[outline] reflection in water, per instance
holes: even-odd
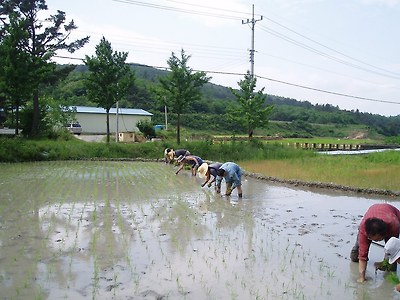
[[[244,199],[217,195],[212,188],[200,188],[201,179],[192,177],[188,171],[175,176],[173,166],[158,163],[123,162],[47,162],[43,163],[1,165],[0,192],[0,299],[149,299],[153,298],[188,299],[339,299],[400,299],[382,273],[375,273],[371,264],[382,257],[382,247],[371,248],[371,262],[368,268],[369,283],[362,285],[356,283],[357,265],[350,262],[348,256],[362,215],[371,204],[388,200],[372,198],[363,198],[334,193],[315,192],[272,185],[267,182],[243,178]]]

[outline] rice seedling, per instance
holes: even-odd
[[[391,283],[395,285],[396,285],[400,283],[400,279],[398,277],[396,272],[390,272],[386,275],[386,279]]]
[[[39,283],[45,282],[46,291],[58,285],[57,278],[65,278],[65,285],[59,289],[70,300],[72,291],[80,291],[88,297],[99,298],[106,286],[111,286],[109,297],[125,298],[129,290],[130,297],[138,297],[150,287],[156,289],[159,293],[177,298],[220,299],[222,295],[238,299],[304,299],[339,298],[352,292],[353,288],[346,288],[347,279],[338,280],[336,275],[344,272],[336,266],[338,260],[328,258],[324,253],[316,254],[306,236],[299,239],[285,223],[297,225],[305,220],[275,220],[280,217],[285,218],[288,207],[296,213],[290,197],[271,196],[271,190],[265,192],[260,189],[257,196],[251,196],[243,202],[232,201],[203,192],[196,179],[185,175],[168,177],[172,170],[169,166],[151,163],[113,162],[80,162],[66,167],[61,163],[55,163],[47,174],[51,177],[52,172],[59,174],[57,187],[51,190],[52,179],[44,183],[49,192],[37,194],[44,198],[39,210],[40,229],[42,237],[34,246],[36,250],[33,260],[46,260],[47,267],[42,263],[44,272],[37,272],[35,264],[24,268],[24,275],[17,286],[13,286],[15,296],[17,288],[21,299],[29,290],[36,289],[31,278],[36,277]],[[18,258],[28,254],[32,245],[18,243],[20,250],[9,257],[15,257],[14,267],[19,268],[26,263]],[[18,222],[10,223],[15,232],[24,232],[25,227]],[[78,178],[75,189],[65,187],[74,183],[73,178]],[[57,170],[65,170],[68,180],[63,180],[62,172]],[[55,193],[64,193],[55,202]],[[154,174],[154,182],[149,182],[150,174]],[[316,284],[324,290],[310,288]],[[5,209],[0,202],[2,218]],[[0,278],[2,290],[5,285]],[[91,270],[90,275],[83,270]],[[57,238],[63,242],[54,242]]]

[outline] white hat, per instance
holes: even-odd
[[[385,253],[388,259],[389,259],[389,263],[392,264],[400,257],[400,241],[398,238],[392,237],[391,237],[385,245],[384,250],[385,248]]]
[[[200,178],[204,178],[205,177],[208,170],[208,164],[204,162],[198,169],[197,171],[199,175]]]

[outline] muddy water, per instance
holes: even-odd
[[[383,271],[375,273],[373,262],[383,259],[383,248],[375,245],[371,246],[370,259],[367,271],[368,281],[364,284],[357,284],[357,264],[350,262],[348,256],[355,239],[358,224],[368,207],[375,203],[389,202],[400,208],[399,199],[369,198],[335,192],[304,190],[272,184],[268,182],[245,178],[243,184],[244,199],[239,200],[235,194],[229,198],[216,195],[212,189],[200,187],[201,179],[192,177],[188,171],[174,175],[173,167],[160,163],[124,162],[48,162],[20,164],[0,164],[0,299],[358,299],[400,299],[392,283],[385,279]]]

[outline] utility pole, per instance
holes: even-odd
[[[118,89],[118,80],[116,84],[117,85],[117,89],[116,94],[117,98],[116,105],[116,138],[115,140],[118,144],[119,140],[119,106]]]
[[[250,24],[251,22],[252,37],[251,42],[250,57],[251,69],[250,73],[253,78],[254,76],[254,51],[255,53],[254,46],[254,30],[256,22],[261,20],[263,19],[263,15],[259,17],[261,18],[256,20],[254,17],[254,3],[252,6],[252,18],[251,20],[247,19],[246,21],[242,20],[242,24]]]
[[[115,140],[118,144],[119,140],[119,112],[118,114],[119,106],[119,102],[117,99],[116,106],[116,140]]]
[[[164,108],[165,110],[165,130],[168,130],[168,123],[167,112],[167,108],[166,104]]]

